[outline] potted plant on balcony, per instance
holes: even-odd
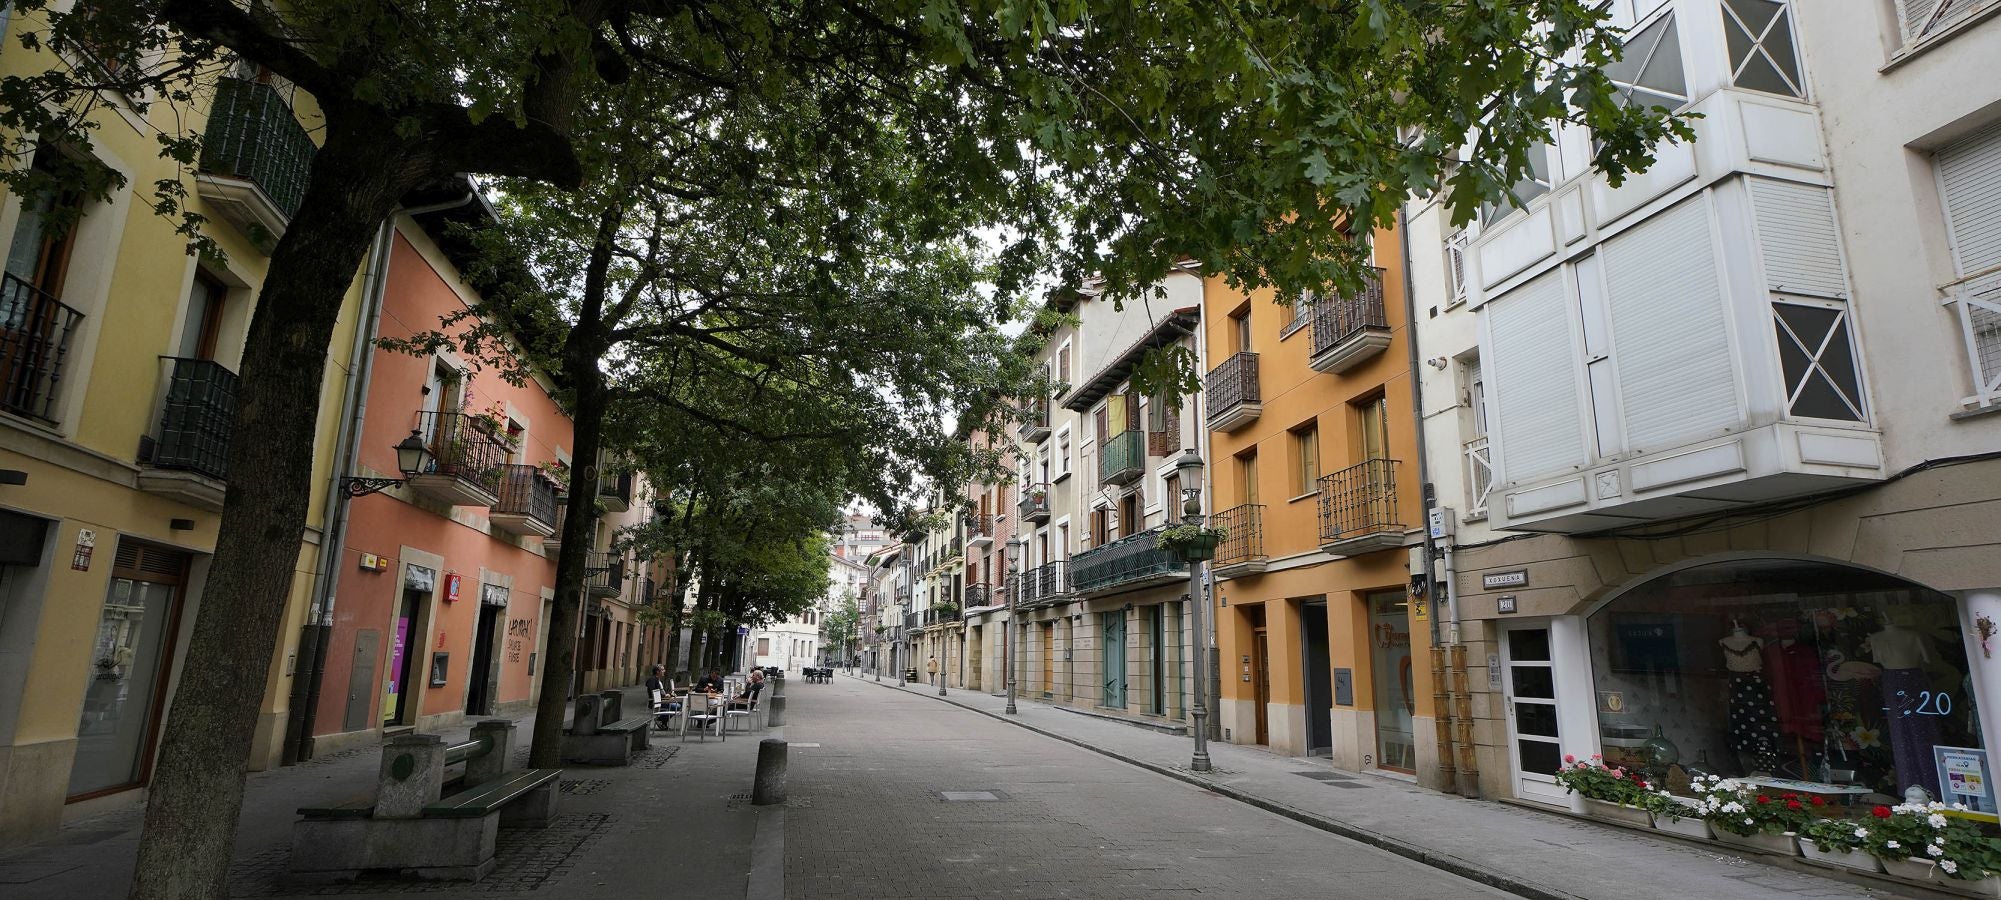
[[[570,477],[570,468],[568,464],[560,460],[553,460],[538,464],[537,467],[541,474],[555,485],[557,498],[559,502],[567,500]]]
[[[1183,560],[1196,561],[1213,559],[1218,545],[1227,535],[1227,529],[1221,527],[1211,528],[1186,523],[1165,527],[1156,535],[1155,548],[1170,553]]]

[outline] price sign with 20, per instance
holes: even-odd
[[[1896,691],[1897,702],[1890,712],[1899,716],[1924,715],[1946,716],[1951,714],[1952,703],[1949,693],[1927,691],[1918,691],[1915,696],[1908,692]]]

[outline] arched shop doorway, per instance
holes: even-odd
[[[1992,812],[1976,688],[1981,639],[1965,635],[1960,602],[1954,597],[1881,572],[1818,559],[1756,557],[1721,559],[1680,566],[1628,587],[1581,616],[1514,624],[1502,635],[1510,674],[1510,721],[1520,787],[1524,796],[1551,796],[1540,787],[1560,752],[1603,753],[1607,762],[1649,772],[1671,790],[1685,795],[1690,778],[1706,773],[1741,778],[1825,797],[1836,804],[1900,802],[1910,790]]]

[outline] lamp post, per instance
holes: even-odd
[[[409,435],[394,446],[399,472],[405,477],[401,479],[371,478],[352,476],[342,477],[341,488],[349,498],[358,498],[404,484],[426,469],[431,453],[419,430],[413,429]]]
[[[1016,628],[1016,605],[1023,575],[1021,564],[1027,541],[1017,530],[1006,545],[1006,556],[1008,576],[1011,583],[1008,587],[1008,605],[1007,628],[1003,635],[1004,662],[1007,697],[1005,713],[1011,715],[1018,714],[1017,704],[1016,667],[1014,643]]]
[[[1207,653],[1204,624],[1205,605],[1201,591],[1201,562],[1214,556],[1214,545],[1199,539],[1183,547],[1182,554],[1188,565],[1188,592],[1194,650],[1192,655],[1195,665],[1191,715],[1193,722],[1194,746],[1190,769],[1196,772],[1207,772],[1213,769],[1207,746]],[[1175,470],[1185,498],[1183,507],[1185,524],[1200,528],[1204,523],[1201,507],[1203,460],[1193,449],[1187,449],[1176,461]]]

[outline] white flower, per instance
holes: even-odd
[[[1967,807],[1961,803],[1956,802],[1951,804],[1950,808],[1955,811],[1966,811]]]
[[[1854,830],[1854,836],[1858,839],[1866,839],[1869,834],[1868,829],[1859,827]]]
[[[1949,859],[1939,861],[1938,865],[1947,874],[1955,874],[1958,868],[1958,864],[1954,861]]]
[[[1895,840],[1890,840],[1885,843],[1886,848],[1891,849],[1900,849],[1900,843]]]
[[[1748,817],[1743,820],[1745,825],[1750,825],[1754,824],[1754,820]]]
[[[1935,829],[1942,829],[1946,827],[1948,822],[1946,817],[1938,813],[1934,813],[1928,816],[1927,821],[1930,826]]]
[[[1935,844],[1927,847],[1927,852],[1930,856],[1937,857],[1943,856],[1945,851],[1941,846]]]

